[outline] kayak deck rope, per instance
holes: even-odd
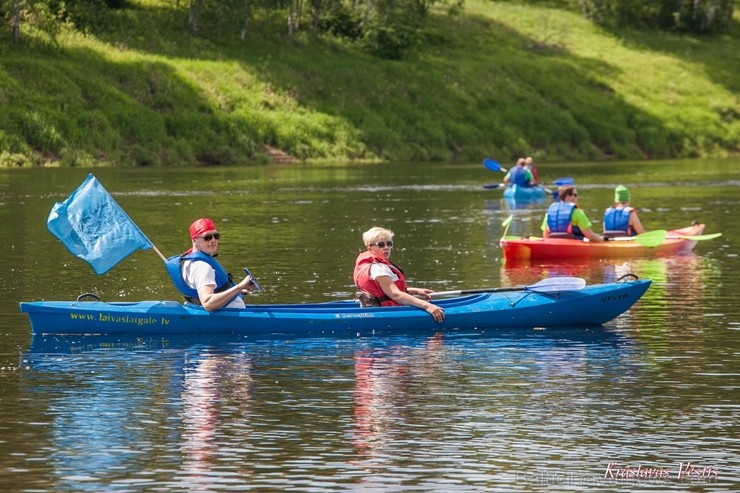
[[[81,301],[86,298],[92,298],[96,301],[101,301],[100,297],[93,293],[88,292],[82,294],[77,297],[76,301],[80,302]]]
[[[624,282],[622,281],[626,278],[631,278],[631,280],[635,281],[639,279],[638,276],[633,273],[628,273],[620,277],[615,281],[618,282]]]

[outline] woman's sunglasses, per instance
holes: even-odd
[[[381,241],[376,243],[370,246],[376,246],[379,248],[383,248],[387,245],[389,248],[393,247],[393,241],[391,240],[387,240],[389,241]]]

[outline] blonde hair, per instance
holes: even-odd
[[[393,239],[394,233],[390,230],[385,228],[377,227],[373,227],[368,230],[362,234],[363,242],[366,247],[374,244],[380,241],[385,241]]]

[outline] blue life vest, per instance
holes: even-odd
[[[510,183],[518,186],[525,187],[530,187],[531,185],[526,179],[526,169],[523,167],[518,165],[510,169],[509,173]]]
[[[230,276],[215,258],[202,252],[192,252],[181,255],[176,255],[168,258],[165,264],[166,269],[176,287],[185,297],[189,301],[200,304],[197,290],[190,287],[184,280],[182,274],[182,263],[187,260],[194,261],[201,261],[205,262],[213,268],[215,272],[215,278],[217,287],[213,292],[221,292],[230,288],[235,285]],[[243,295],[239,294],[230,299],[229,303],[238,297],[243,297]]]
[[[613,206],[607,209],[606,209],[603,220],[603,227],[604,231],[618,231],[623,232],[629,236],[634,236],[635,232],[630,228],[629,223],[630,215],[634,209],[632,207],[626,206],[618,209]]]
[[[547,224],[551,233],[568,233],[574,235],[582,239],[583,235],[578,227],[572,225],[571,218],[577,206],[575,204],[568,202],[554,202],[548,207],[547,214]]]

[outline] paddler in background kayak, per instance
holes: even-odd
[[[384,228],[374,227],[363,233],[363,240],[366,250],[357,256],[353,277],[356,287],[362,291],[357,296],[363,306],[394,306],[407,305],[416,307],[426,311],[438,322],[442,322],[444,318],[444,310],[430,302],[433,290],[420,288],[407,287],[405,278],[402,269],[389,260],[393,245],[393,232]]]
[[[169,258],[165,265],[170,276],[177,287],[189,302],[201,305],[208,311],[218,310],[223,307],[232,308],[246,308],[242,297],[256,287],[252,281],[252,277],[248,275],[238,283],[233,282],[232,278],[214,257],[218,248],[220,236],[213,221],[208,218],[201,218],[191,224],[189,231],[192,242],[192,247],[182,255],[177,255]]]
[[[539,182],[537,170],[533,163],[533,157],[525,157],[525,169],[529,170],[532,176],[531,184],[536,186]]]
[[[631,198],[630,190],[621,184],[615,188],[614,204],[605,210],[603,221],[603,226],[604,234],[609,237],[622,236],[632,236],[644,233],[645,230],[640,221],[637,213],[635,209],[629,205]]]
[[[515,185],[523,187],[532,187],[534,184],[532,173],[525,167],[525,158],[519,158],[516,165],[510,169],[504,177],[503,182],[508,185]]]
[[[578,207],[578,193],[576,189],[573,185],[563,185],[558,190],[559,201],[553,203],[549,206],[541,227],[544,238],[571,238],[580,239],[587,238],[591,241],[596,242],[606,241],[607,239],[595,233],[591,230],[592,224],[587,217],[583,210]]]

